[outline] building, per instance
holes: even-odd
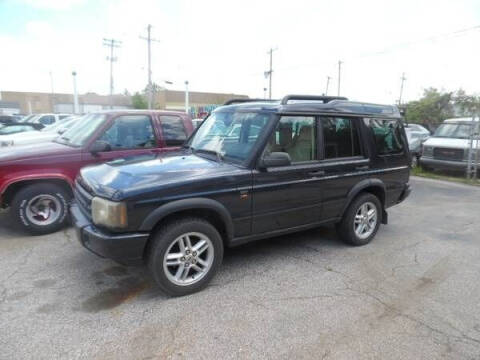
[[[189,91],[188,95],[189,111],[192,118],[202,118],[212,111],[218,106],[223,104],[228,100],[240,98],[247,99],[249,96],[230,93],[213,93]],[[176,111],[185,111],[185,92],[183,91],[169,90],[162,88],[155,93],[154,102],[155,108]]]
[[[73,94],[30,92],[22,92],[2,91],[0,96],[3,102],[16,103],[21,114],[42,113],[73,113]],[[87,93],[83,95],[79,95],[79,109],[80,113],[87,113],[110,108],[110,97],[93,93]],[[131,100],[130,96],[122,95],[114,95],[112,99],[113,109],[126,109],[131,108]]]
[[[4,113],[19,113],[23,114],[40,113],[74,113],[73,94],[57,93],[26,92],[0,91],[0,112],[5,109]],[[127,109],[132,108],[131,95],[114,94],[111,100],[109,95],[101,95],[94,93],[87,93],[78,96],[79,100],[79,109],[80,113],[87,113],[99,111],[112,108],[115,109]],[[224,93],[189,92],[189,112],[195,117],[200,116],[205,113],[233,98],[247,98],[249,96]],[[154,102],[154,108],[159,109],[185,111],[185,92],[169,90],[161,88],[155,93]]]

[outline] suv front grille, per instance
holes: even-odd
[[[80,183],[79,180],[75,181],[74,196],[77,203],[82,212],[90,219],[91,219],[91,204],[93,197]]]
[[[443,160],[451,160],[462,161],[464,158],[464,151],[463,149],[441,148],[434,148],[433,153],[433,155],[434,159]]]

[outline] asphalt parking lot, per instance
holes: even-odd
[[[0,359],[50,359],[63,358],[116,359],[190,358],[205,359],[254,358],[375,359],[480,359],[480,188],[413,178],[413,194],[407,201],[389,211],[390,224],[381,228],[376,238],[370,245],[359,248],[347,247],[337,240],[333,229],[325,228],[254,243],[228,251],[219,274],[205,291],[184,298],[169,298],[161,294],[144,268],[126,268],[96,257],[79,246],[71,229],[48,236],[28,237],[9,228],[5,214],[0,217]]]

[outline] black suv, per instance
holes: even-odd
[[[87,249],[100,256],[110,258],[122,264],[146,263],[162,290],[171,295],[184,295],[203,289],[216,273],[222,261],[224,247],[311,228],[325,224],[335,223],[340,238],[352,245],[365,245],[374,237],[381,223],[387,224],[387,208],[404,200],[410,194],[408,145],[398,109],[394,106],[375,105],[348,101],[344,98],[288,95],[280,101],[258,102],[231,101],[215,110],[196,130],[185,144],[182,152],[129,158],[82,169],[76,181],[75,202],[71,209],[79,240]]]

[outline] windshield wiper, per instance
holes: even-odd
[[[215,150],[203,149],[197,149],[191,148],[194,153],[202,153],[215,155],[219,163],[223,161],[223,155],[218,152],[214,151]]]

